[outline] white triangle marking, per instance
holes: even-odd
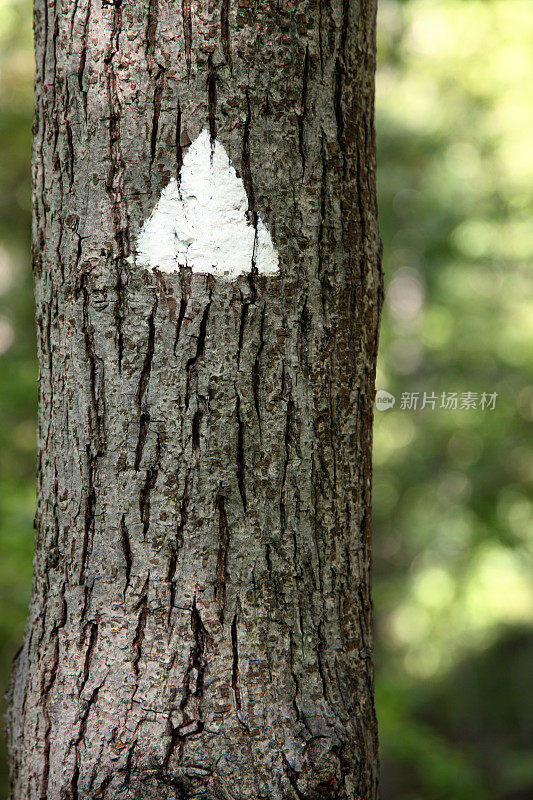
[[[160,198],[151,215],[143,225],[137,241],[135,264],[148,268],[157,268],[164,272],[173,272],[186,265],[194,272],[214,274],[229,280],[250,272],[254,262],[259,274],[276,274],[279,270],[279,259],[270,234],[260,217],[256,230],[247,217],[248,202],[243,182],[237,175],[222,144],[216,141],[212,144],[208,131],[204,130],[190,146],[185,154],[180,174],[180,184],[173,178],[162,192]]]

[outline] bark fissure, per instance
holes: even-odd
[[[299,149],[302,167],[302,182],[305,174],[306,159],[304,130],[304,126],[307,114],[308,91],[308,87],[310,63],[309,47],[307,45],[305,53],[303,69],[302,88],[301,104],[302,110],[297,116],[298,130],[298,137]]]
[[[237,622],[238,618],[236,613],[233,618],[231,628],[232,650],[233,654],[232,663],[232,685],[237,712],[240,712],[241,706],[240,692],[238,682],[238,645]]]
[[[337,136],[339,144],[341,157],[343,152],[344,122],[344,114],[342,106],[343,74],[343,67],[340,58],[337,58],[335,62],[334,75],[334,102],[335,116],[337,127]]]
[[[91,3],[87,1],[87,6],[82,29],[81,44],[79,61],[77,71],[78,88],[82,99],[82,103],[83,107],[85,124],[87,124],[87,92],[84,88],[84,78],[87,56],[87,42],[91,8]],[[73,19],[76,17],[73,14]]]
[[[231,49],[230,18],[230,0],[221,0],[220,22],[221,32],[221,38],[222,50],[227,63],[231,70],[232,66]]]
[[[216,139],[217,131],[216,119],[217,107],[217,89],[216,84],[217,78],[211,55],[208,60],[208,66],[209,68],[207,80],[208,104],[208,112],[210,139],[213,147]]]
[[[246,117],[243,131],[241,164],[242,166],[242,177],[248,200],[248,210],[253,225],[257,234],[258,218],[258,213],[256,209],[253,180],[251,167],[250,140],[250,133],[252,118],[250,95],[249,90],[247,86],[245,93],[246,105]],[[252,261],[252,269],[256,266]]]
[[[201,409],[198,409],[195,413],[192,420],[192,425],[191,442],[193,453],[197,456],[200,446],[200,430],[203,413]]]
[[[326,217],[327,181],[327,165],[325,145],[325,135],[322,129],[320,141],[320,182],[319,205],[318,223],[317,232],[317,272],[321,287],[321,300],[322,312],[325,320],[328,319],[327,305],[328,291],[330,287],[329,281],[326,272],[326,266],[324,256],[325,245],[324,228]]]
[[[146,31],[146,47],[145,51],[146,55],[146,60],[150,71],[153,66],[153,62],[156,38],[158,19],[158,0],[149,0],[148,5],[148,9]],[[156,87],[158,84],[157,79],[156,81]]]
[[[172,732],[182,746],[185,739],[202,732],[204,728],[202,709],[202,702],[204,691],[204,682],[207,665],[207,648],[209,637],[198,610],[195,595],[191,610],[191,628],[193,636],[193,642],[183,683],[182,698],[180,704],[183,720]]]
[[[115,285],[116,299],[114,307],[114,312],[117,342],[117,360],[119,373],[122,373],[122,363],[124,352],[124,342],[123,323],[126,315],[125,298],[125,284],[123,279],[121,259],[116,259],[116,281]]]
[[[186,377],[185,404],[186,410],[188,410],[191,396],[191,383],[195,368],[199,360],[203,358],[205,349],[207,325],[211,303],[212,294],[210,290],[208,302],[205,305],[200,323],[196,341],[196,349],[195,354],[188,359],[186,363]]]
[[[155,316],[158,304],[156,300],[148,319],[148,335],[146,352],[144,361],[140,375],[137,391],[135,396],[137,407],[139,410],[139,434],[135,454],[134,469],[139,471],[142,455],[150,421],[150,415],[144,404],[145,396],[148,386],[154,354],[155,344]]]
[[[262,443],[261,415],[260,402],[260,386],[261,364],[261,357],[264,346],[265,314],[266,314],[266,304],[263,304],[259,334],[260,341],[252,370],[252,383],[254,402],[259,429],[259,439]]]
[[[188,79],[190,78],[191,68],[192,28],[191,5],[191,0],[182,0],[181,6],[182,12],[182,19],[185,48],[185,53]]]
[[[150,166],[151,168],[155,160],[158,137],[159,121],[161,110],[161,102],[163,91],[165,76],[165,70],[161,67],[158,71],[155,81],[155,86],[153,98],[153,112],[150,142]]]
[[[142,655],[142,649],[148,613],[148,600],[149,576],[148,574],[142,595],[137,605],[138,614],[136,627],[132,645],[134,656],[132,664],[135,677],[138,681],[140,670],[139,666]],[[136,689],[138,684],[137,682]]]
[[[178,101],[177,105],[176,122],[175,147],[176,149],[176,179],[179,186],[181,175],[181,170],[183,163],[183,151],[181,142],[182,128],[182,114],[180,102]],[[179,332],[177,337],[179,337]]]
[[[290,460],[290,448],[291,422],[294,405],[292,398],[289,397],[287,402],[286,419],[284,435],[284,447],[285,455],[283,463],[282,476],[279,502],[280,528],[282,535],[284,535],[286,528],[285,494],[288,468]],[[294,555],[296,558],[296,546],[294,549]]]
[[[85,502],[83,536],[81,554],[81,563],[79,581],[80,585],[84,583],[87,561],[91,540],[94,534],[95,520],[96,494],[95,479],[96,465],[96,461],[90,451],[90,446],[87,444],[87,492]]]
[[[120,525],[121,544],[124,557],[125,569],[125,581],[123,595],[125,597],[127,590],[129,586],[133,560],[130,539],[128,529],[125,520],[125,515],[122,514]]]
[[[215,586],[215,596],[218,606],[218,615],[219,621],[223,626],[224,620],[226,593],[226,586],[229,579],[228,566],[228,554],[230,542],[230,533],[227,516],[226,507],[226,499],[224,495],[219,492],[216,498],[216,505],[218,514],[219,541],[217,563],[217,578]]]
[[[118,42],[122,24],[121,4],[113,5],[112,25],[108,50],[104,60],[106,87],[109,112],[109,168],[106,183],[106,189],[111,205],[111,212],[114,226],[115,238],[118,251],[118,257],[122,260],[127,258],[129,247],[127,228],[127,216],[123,194],[123,186],[125,171],[125,165],[120,147],[121,139],[120,123],[122,110],[117,89],[117,81],[113,61],[119,47]]]
[[[139,509],[140,519],[142,523],[143,531],[143,539],[145,542],[150,526],[150,501],[151,493],[155,486],[159,472],[158,468],[152,467],[146,471],[146,477],[139,494]]]
[[[236,389],[235,400],[235,412],[237,424],[236,462],[236,470],[238,486],[243,507],[245,514],[247,509],[246,486],[245,442],[244,429],[244,422],[241,415],[241,400],[238,392]]]
[[[180,304],[176,326],[173,350],[175,357],[177,354],[177,348],[180,340],[180,336],[187,307],[188,298],[189,294],[187,286],[185,272],[184,268],[180,268]],[[180,161],[182,160],[180,150]],[[179,167],[181,170],[181,162]]]
[[[94,622],[90,624],[90,630],[89,639],[86,651],[83,669],[82,681],[79,693],[81,697],[86,684],[89,678],[89,675],[93,653],[97,643],[98,637],[98,624]]]

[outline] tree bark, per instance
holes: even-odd
[[[375,0],[198,0],[131,2],[35,0],[36,90],[33,163],[34,253],[40,369],[39,457],[33,592],[24,642],[14,662],[8,717],[12,800],[218,798],[222,800],[374,800],[377,796],[376,724],[373,706],[370,576],[371,425],[381,281],[376,217],[373,109]],[[178,177],[188,146],[205,128],[223,146],[245,186],[251,223],[262,217],[279,254],[279,275],[260,275],[256,268],[233,281],[183,268],[173,274],[141,267],[132,259],[138,234],[170,179]]]

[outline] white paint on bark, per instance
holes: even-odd
[[[256,228],[248,217],[248,200],[242,179],[238,177],[222,144],[216,140],[212,143],[208,132],[204,130],[190,146],[184,156],[179,183],[173,178],[163,190],[161,196],[150,217],[145,221],[137,241],[136,264],[148,268],[157,268],[164,272],[178,271],[181,266],[189,266],[194,272],[210,273],[229,279],[251,271],[254,264],[260,274],[276,274],[279,269],[278,255],[269,232],[258,215]]]

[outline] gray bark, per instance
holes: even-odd
[[[24,643],[14,663],[8,715],[12,800],[215,798],[227,800],[374,800],[377,795],[376,725],[373,704],[370,575],[371,424],[381,280],[375,204],[373,106],[375,0],[196,0],[101,3],[97,0],[35,0],[36,102],[34,129],[34,254],[40,370],[39,456],[33,593]],[[251,215],[261,214],[280,254],[280,276],[248,275],[232,282],[183,270],[169,276],[128,263],[139,230],[171,177],[178,175],[186,145],[205,127],[222,142],[246,187]]]

